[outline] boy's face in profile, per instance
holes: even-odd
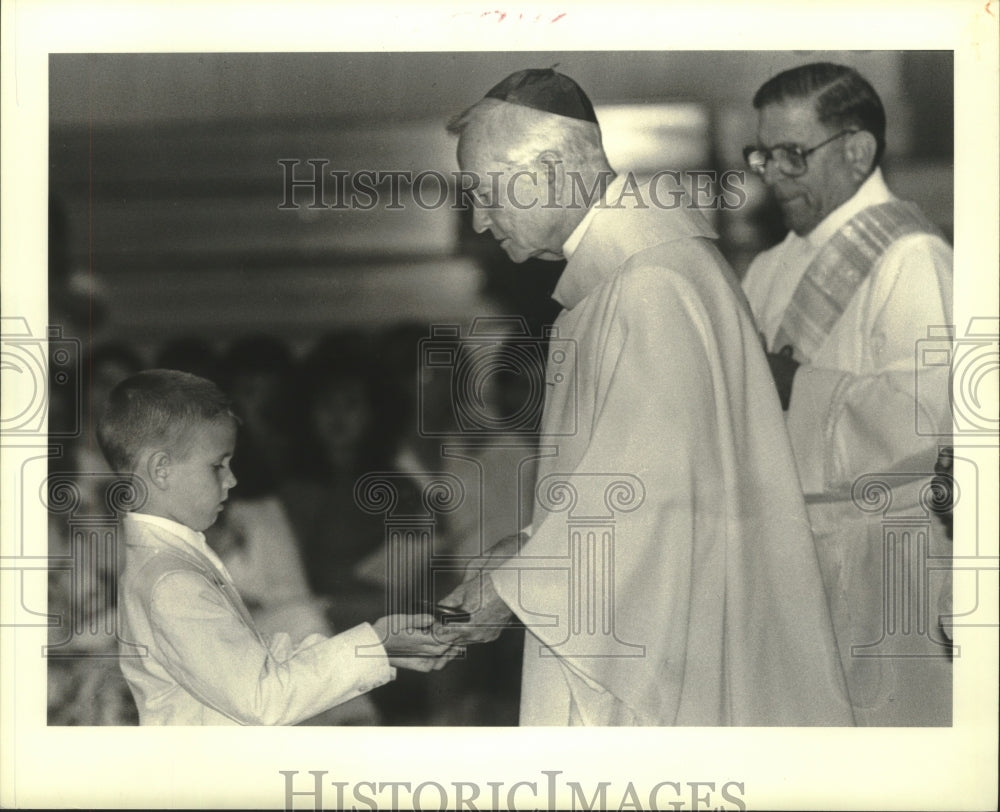
[[[197,531],[203,531],[213,524],[222,510],[229,491],[237,482],[229,467],[234,452],[237,430],[234,421],[229,417],[211,421],[204,421],[192,427],[182,440],[181,447],[171,456],[168,489],[165,494],[168,517]]]

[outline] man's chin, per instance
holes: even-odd
[[[503,250],[511,261],[517,264],[520,264],[526,261],[529,257],[529,255],[514,251],[503,245]]]
[[[785,223],[787,228],[795,233],[799,237],[805,237],[814,230],[816,224],[810,221],[811,222],[792,221],[786,218]]]
[[[802,238],[812,231],[816,224],[809,218],[803,218],[799,212],[791,212],[783,207],[783,221],[786,228]]]
[[[530,259],[553,260],[562,260],[563,256],[547,251],[529,251],[517,246],[513,246],[509,243],[505,242],[501,246],[513,263],[521,264]]]
[[[787,229],[794,232],[799,236],[804,236],[813,230],[818,223],[813,212],[802,195],[798,195],[784,200],[777,201],[782,214],[784,224]]]

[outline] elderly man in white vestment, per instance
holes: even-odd
[[[779,404],[757,333],[735,276],[714,245],[715,234],[698,212],[677,204],[677,196],[614,173],[606,158],[591,101],[572,80],[551,70],[526,70],[508,77],[450,125],[459,136],[458,163],[475,182],[474,225],[479,232],[489,229],[515,263],[531,257],[569,260],[552,295],[564,308],[555,323],[558,339],[550,342],[539,468],[531,528],[499,542],[468,568],[468,579],[443,601],[472,611],[471,623],[449,628],[464,642],[491,641],[515,613],[526,626],[520,720],[522,725],[847,725],[853,722],[813,543]]]
[[[943,525],[934,518],[929,489],[941,436],[951,433],[948,366],[922,365],[917,351],[928,330],[951,322],[952,251],[937,230],[914,204],[900,201],[888,190],[878,165],[885,146],[885,113],[876,91],[853,68],[817,62],[786,71],[765,82],[752,101],[759,114],[758,144],[744,149],[747,162],[773,191],[790,231],[784,241],[755,258],[742,283],[765,340],[805,495],[857,723],[868,725],[948,725],[951,719],[950,646],[939,625],[950,606],[950,546]]]

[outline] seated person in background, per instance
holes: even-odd
[[[386,533],[385,516],[364,511],[355,498],[355,487],[359,479],[367,474],[397,472],[393,457],[399,428],[382,410],[385,404],[379,390],[378,374],[366,335],[352,332],[337,332],[322,337],[304,359],[300,370],[303,412],[302,424],[307,435],[301,452],[300,476],[281,490],[294,527],[302,544],[303,558],[311,588],[320,595],[330,596],[334,622],[342,627],[385,606],[385,566],[383,558]],[[411,490],[404,479],[400,505],[419,507],[415,485]],[[368,573],[356,571],[360,563],[373,557]]]
[[[218,382],[231,399],[242,421],[243,432],[254,443],[257,454],[257,463],[266,466],[267,473],[277,487],[284,483],[299,461],[295,458],[296,408],[301,401],[296,378],[297,364],[290,347],[281,339],[267,334],[255,334],[242,337],[231,344],[221,359]],[[245,455],[241,437],[241,457]]]
[[[281,493],[302,548],[302,556],[311,589],[328,600],[330,617],[336,628],[348,628],[365,618],[389,613],[418,611],[419,607],[405,602],[389,607],[390,595],[404,602],[412,593],[415,579],[426,577],[426,562],[421,560],[420,548],[414,545],[414,564],[404,584],[388,576],[386,514],[369,512],[356,500],[355,487],[362,477],[375,473],[390,480],[398,495],[397,511],[409,514],[421,511],[418,484],[395,465],[394,454],[400,428],[393,402],[384,395],[385,382],[368,336],[354,331],[331,332],[321,337],[304,359],[300,367],[303,413],[302,425],[308,436],[301,453],[300,477],[283,485]],[[407,673],[371,694],[386,724],[428,724],[428,699],[432,690],[424,674]]]
[[[147,370],[124,381],[112,391],[97,430],[101,447],[114,471],[140,480],[145,490],[143,511],[124,515],[126,562],[119,583],[119,616],[122,638],[147,648],[147,657],[121,658],[121,666],[136,700],[141,724],[294,724],[394,679],[396,666],[426,671],[440,668],[459,651],[435,640],[429,631],[433,618],[428,615],[384,617],[371,624],[363,623],[332,638],[312,634],[295,647],[286,633],[263,637],[217,556],[207,547],[203,532],[214,523],[235,480],[229,466],[235,450],[236,420],[223,393],[210,381],[172,370]]]

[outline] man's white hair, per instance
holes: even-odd
[[[490,145],[492,157],[501,162],[524,165],[532,162],[545,151],[556,151],[568,166],[603,166],[607,164],[600,128],[595,123],[550,113],[492,98],[484,98],[452,119],[447,128],[449,132],[460,136],[473,127],[484,129],[486,142]]]

